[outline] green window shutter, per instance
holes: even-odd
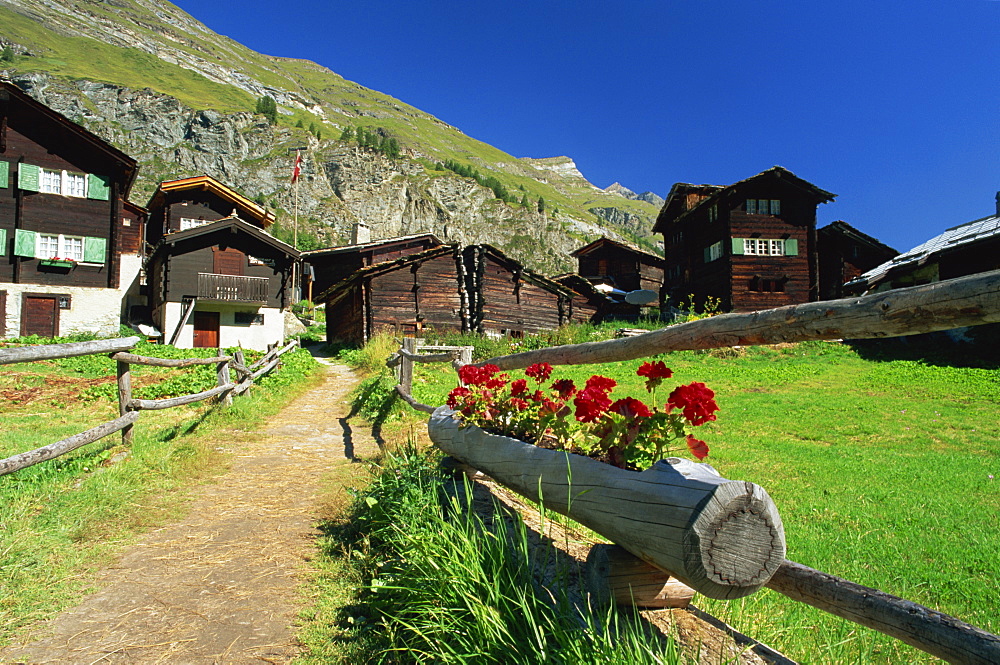
[[[83,261],[87,263],[105,263],[105,258],[107,242],[106,238],[100,237],[84,237],[84,252]]]
[[[784,252],[786,256],[798,256],[798,240],[796,239],[790,238],[785,240],[785,250]]]
[[[0,161],[0,188],[4,188],[8,187],[9,177],[9,162],[4,161]]]
[[[744,246],[744,239],[740,238],[732,238],[732,255],[745,255]]]
[[[0,251],[0,256],[6,256],[7,249],[6,242],[6,233],[7,233],[6,229],[0,229]]]
[[[16,228],[14,242],[14,254],[17,256],[34,258],[36,250],[36,232]]]
[[[710,262],[710,248],[705,248],[703,251],[703,260],[706,264]]]
[[[32,191],[36,192],[40,191],[40,170],[37,166],[29,164],[21,163],[18,168],[18,187],[23,190]]]
[[[110,196],[110,178],[104,176],[93,174],[87,174],[88,183],[87,198],[98,200],[109,200]]]

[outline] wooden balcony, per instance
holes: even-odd
[[[198,291],[197,298],[205,300],[266,304],[268,297],[268,278],[227,275],[208,273],[198,273]]]

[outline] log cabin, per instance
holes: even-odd
[[[839,299],[847,295],[843,285],[856,279],[866,272],[898,255],[898,251],[865,234],[843,221],[835,221],[817,231],[817,244],[819,256],[819,300]]]
[[[595,284],[607,284],[621,291],[648,290],[659,292],[663,281],[663,258],[654,254],[604,236],[574,251],[570,254],[577,259],[578,265],[577,273]]]
[[[924,284],[1000,269],[1000,192],[997,192],[996,214],[952,227],[925,242],[882,263],[844,285],[846,295],[859,295]]]
[[[664,281],[660,299],[666,304],[702,308],[709,302],[715,303],[721,311],[751,311],[818,300],[819,295],[816,209],[819,204],[831,201],[836,196],[796,176],[782,167],[777,166],[728,186],[674,184],[652,230],[663,235],[665,248]]]
[[[136,161],[86,129],[29,96],[8,80],[0,80],[0,242],[5,258],[0,263],[0,338],[33,335],[52,337],[86,332],[102,335],[118,335],[128,290],[136,288],[140,267],[145,210],[126,201],[138,171]]]
[[[272,213],[208,176],[163,182],[150,200],[147,240],[153,247],[146,264],[151,324],[163,333],[163,341],[184,348],[242,347],[260,351],[283,340],[286,316],[294,300],[293,281],[300,253],[265,231],[275,221]]]
[[[387,332],[399,336],[423,336],[428,330],[447,331],[461,331],[466,329],[468,317],[467,295],[464,289],[464,265],[457,245],[449,244],[429,248],[422,251],[363,266],[319,294],[315,302],[326,304],[327,342],[362,344],[378,332]]]
[[[525,334],[555,329],[571,320],[570,308],[574,295],[573,291],[550,279],[525,267],[496,248],[486,244],[469,246],[463,251],[466,276],[465,290],[469,295],[469,313],[468,330],[489,335],[521,337]]]
[[[313,268],[313,293],[322,293],[362,268],[420,252],[444,245],[434,234],[428,233],[371,241],[367,227],[361,224],[357,224],[353,227],[350,245],[307,251],[302,253],[303,260]]]

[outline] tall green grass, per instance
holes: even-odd
[[[716,391],[718,421],[698,429],[712,449],[708,461],[728,478],[753,481],[766,488],[776,502],[785,524],[789,559],[928,606],[995,633],[1000,632],[1000,502],[1000,369],[954,363],[943,357],[875,355],[837,342],[795,344],[660,355],[673,370],[676,384],[703,381]],[[752,636],[801,661],[878,663],[933,662],[929,656],[890,638],[765,590],[746,599],[729,602],[702,599],[695,602]],[[574,378],[578,384],[593,373],[617,379],[616,396],[645,394],[635,371],[642,360],[608,364],[557,368],[552,376]],[[443,404],[448,390],[456,385],[452,370],[418,364],[415,397],[426,404]],[[658,399],[665,400],[673,385],[663,385]]]
[[[489,529],[470,507],[468,483],[456,485],[437,473],[435,459],[408,449],[389,457],[369,487],[358,496],[348,530],[329,527],[328,551],[337,555],[347,551],[364,583],[355,603],[340,616],[341,633],[334,640],[376,663],[678,663],[680,654],[674,641],[646,629],[634,612],[621,614],[613,610],[592,612],[573,602],[568,577],[557,575],[551,584],[541,585],[538,573],[548,555],[530,547],[523,522],[508,532],[500,519]],[[325,645],[313,644],[313,656],[305,662],[321,662]]]

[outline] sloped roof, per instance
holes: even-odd
[[[841,220],[837,220],[832,222],[826,226],[818,229],[818,233],[823,234],[839,233],[844,236],[878,249],[883,250],[888,253],[892,253],[899,254],[897,250],[885,244],[873,237],[864,233],[845,222]]]
[[[88,142],[95,148],[105,153],[113,159],[122,163],[127,176],[125,185],[121,194],[123,198],[127,198],[138,172],[138,165],[136,160],[93,133],[42,103],[33,98],[11,81],[0,78],[0,98],[9,94],[38,113],[46,116],[66,129]]]
[[[488,244],[481,244],[469,247],[479,247],[486,253],[491,255],[500,262],[506,264],[508,268],[512,267],[529,282],[541,287],[561,294],[567,296],[573,296],[572,290],[565,286],[549,278],[526,267],[518,261],[508,256],[498,248]]]
[[[442,241],[438,237],[432,233],[422,233],[411,235],[384,239],[363,243],[311,250],[302,253],[303,258],[326,254],[337,254],[346,253],[368,249],[425,238],[431,239],[438,245],[443,245]]]
[[[326,301],[334,304],[344,297],[356,282],[365,277],[381,274],[427,260],[456,251],[458,245],[453,243],[430,248],[424,251],[369,265],[356,270],[315,297],[316,302]]]
[[[223,219],[208,223],[192,228],[170,234],[162,238],[150,255],[150,259],[161,252],[166,248],[204,236],[222,233],[230,234],[239,233],[246,233],[256,241],[263,243],[295,259],[299,258],[300,254],[294,247],[275,238],[260,228],[237,217],[228,217]]]
[[[723,196],[750,182],[767,177],[780,178],[784,181],[795,185],[814,196],[819,204],[834,200],[836,195],[820,188],[813,184],[797,176],[785,168],[776,165],[766,170],[744,179],[723,187],[708,185],[695,186],[682,183],[675,184],[654,225],[654,230],[660,228],[664,213],[670,201],[670,196],[674,195],[676,189],[681,194],[685,188],[702,189],[707,196],[696,205],[678,215],[676,219],[680,219],[694,214],[697,210],[716,202]]]
[[[602,236],[596,240],[572,252],[570,256],[578,257],[588,253],[604,244],[611,244],[631,252],[654,259],[655,261],[662,262],[663,257],[657,255],[633,245]]]
[[[866,283],[870,286],[882,281],[892,272],[921,265],[943,253],[990,239],[1000,238],[1000,215],[994,215],[953,227],[917,246],[872,269],[850,282],[846,286]]]
[[[275,222],[275,214],[208,175],[202,175],[181,179],[161,182],[159,186],[150,199],[147,208],[152,209],[163,202],[167,193],[188,190],[205,190],[209,191],[241,208],[251,216],[258,220],[265,229]]]

